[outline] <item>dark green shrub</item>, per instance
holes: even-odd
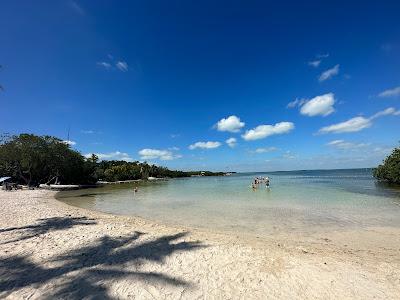
[[[373,172],[374,177],[380,180],[382,180],[386,181],[390,183],[400,184],[400,148],[396,147],[392,152],[383,162],[383,164],[379,165]]]

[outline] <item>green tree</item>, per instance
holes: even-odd
[[[396,147],[392,152],[383,162],[383,164],[379,165],[373,172],[374,177],[380,180],[382,180],[386,181],[390,183],[400,184],[400,147]]]
[[[38,136],[31,134],[21,134],[18,136],[5,137],[0,142],[0,176],[11,176],[19,182],[29,185],[33,183],[37,184],[51,182],[67,184],[72,184],[93,183],[96,179],[92,177],[95,170],[95,165],[87,161],[80,153],[69,148],[69,146],[59,139],[51,136]]]
[[[186,172],[174,170],[169,170],[168,168],[149,164],[145,162],[141,163],[137,161],[132,162],[120,161],[99,161],[98,155],[92,154],[89,158],[85,158],[78,152],[73,150],[61,140],[55,137],[47,136],[38,136],[31,134],[21,134],[17,136],[10,136],[6,135],[0,138],[0,176],[12,176],[14,180],[26,184],[52,183],[75,184],[95,183],[99,180],[116,181],[142,179],[147,179],[151,176],[160,178],[171,177],[169,178],[184,177],[188,177],[192,175],[199,175],[201,172]],[[225,173],[203,172],[202,174],[208,176],[222,175]]]

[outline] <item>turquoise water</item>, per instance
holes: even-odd
[[[63,192],[58,195],[60,200],[72,205],[110,213],[139,216],[148,219],[168,224],[199,227],[210,227],[221,230],[250,232],[258,235],[264,234],[292,232],[313,233],[322,230],[334,230],[380,226],[389,226],[400,227],[400,191],[378,183],[373,179],[370,168],[353,170],[298,171],[263,173],[245,173],[222,177],[200,177],[145,183],[112,185],[102,188]],[[271,180],[271,188],[267,189],[262,185],[255,191],[249,187],[254,176],[269,176]],[[139,192],[133,193],[133,186],[138,186]]]

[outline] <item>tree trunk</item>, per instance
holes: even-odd
[[[17,169],[18,175],[25,183],[26,184],[27,184],[28,186],[29,182],[28,178],[27,178],[24,176],[22,171],[21,170],[20,166],[19,165]]]

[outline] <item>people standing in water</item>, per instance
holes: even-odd
[[[265,180],[266,188],[269,189],[270,187],[270,181],[269,177],[266,177]]]
[[[255,177],[253,183],[252,181],[251,186],[253,190],[257,189],[258,185],[262,183],[265,183],[266,188],[269,189],[270,187],[270,179],[267,175],[267,177]]]
[[[134,193],[137,193],[138,192],[138,188],[136,187],[134,187]]]

